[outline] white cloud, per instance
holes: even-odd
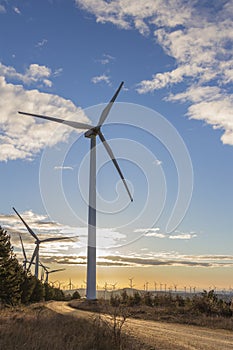
[[[166,235],[162,233],[150,232],[145,234],[147,238],[148,237],[163,238],[166,238]]]
[[[160,228],[156,227],[158,228],[143,228],[137,229],[133,232],[140,233],[142,233],[145,237],[164,238],[175,239],[179,239],[186,240],[191,239],[197,237],[197,234],[194,232],[185,232],[175,231],[175,233],[170,235],[168,235],[162,232],[160,232]]]
[[[104,74],[102,75],[93,77],[91,80],[94,84],[95,84],[103,82],[109,85],[111,85],[110,78],[110,77]]]
[[[157,232],[161,229],[157,227],[158,228],[141,228],[134,230],[134,232],[138,233],[142,233],[146,234],[145,233],[153,232]]]
[[[115,57],[112,56],[108,54],[103,54],[102,58],[96,61],[99,62],[103,65],[106,65],[110,63],[114,60],[115,60]]]
[[[68,118],[82,122],[89,122],[81,108],[77,107],[70,101],[55,95],[40,92],[37,90],[26,90],[20,85],[8,84],[4,78],[0,76],[0,127],[3,131],[0,135],[0,161],[4,161],[18,159],[31,159],[43,149],[48,146],[53,146],[59,142],[66,141],[73,129],[65,126],[56,128],[55,133],[54,123],[48,122],[40,122],[31,117],[19,115],[16,111],[20,110],[35,113]],[[34,77],[41,72],[36,69],[30,71]]]
[[[54,170],[73,170],[73,167],[69,166],[56,166],[55,165]]]
[[[76,0],[76,4],[81,8],[95,15],[97,22],[109,22],[125,29],[137,29],[143,36],[152,33],[167,55],[173,58],[176,65],[174,69],[154,74],[151,79],[143,80],[138,84],[137,91],[141,94],[168,87],[171,89],[174,84],[178,84],[183,91],[178,94],[171,94],[169,100],[174,101],[183,101],[189,97],[190,107],[187,115],[196,119],[203,120],[207,123],[223,130],[222,143],[233,145],[232,136],[233,132],[232,121],[231,84],[233,80],[233,52],[232,48],[233,34],[233,4],[232,0],[211,3],[180,0],[147,0],[143,1],[137,0],[133,1],[127,0],[113,0],[109,2],[102,0]],[[198,88],[199,95],[194,91],[195,98],[190,98],[190,92]],[[201,88],[204,95],[200,96]],[[208,108],[212,110],[207,114]],[[205,106],[207,97],[208,102]]]
[[[196,238],[197,236],[197,234],[193,232],[189,233],[179,232],[180,231],[175,231],[175,233],[171,235],[169,235],[169,239],[176,240],[174,239],[183,240],[189,240],[193,238]]]
[[[133,232],[140,233],[142,233],[145,237],[149,237],[162,238],[166,238],[166,235],[164,233],[160,233],[160,228],[156,227],[158,228],[143,228],[137,229]]]
[[[158,166],[162,165],[162,161],[157,159],[156,159],[153,163]]]
[[[14,12],[18,14],[21,14],[21,12],[18,7],[13,7]]]
[[[35,83],[41,83],[47,86],[52,86],[52,82],[48,79],[51,75],[52,74],[51,69],[45,66],[41,66],[37,64],[31,64],[26,70],[24,74],[17,72],[14,67],[4,65],[0,62],[0,76],[4,76],[7,79],[12,80],[16,80],[28,85]]]

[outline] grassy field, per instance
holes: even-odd
[[[63,316],[49,310],[43,305],[36,304],[29,307],[9,309],[2,309],[0,312],[0,349],[9,350],[62,350],[118,350],[116,349],[128,350],[147,349],[136,342],[132,337],[121,335],[120,338],[115,338],[113,330],[105,325],[98,317],[94,316],[88,320],[75,318],[68,316]]]

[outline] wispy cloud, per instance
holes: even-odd
[[[105,83],[108,85],[111,85],[110,77],[107,75],[103,74],[103,75],[96,76],[91,79],[91,81],[95,84],[104,82]]]
[[[175,239],[182,240],[189,240],[194,238],[197,237],[197,233],[193,232],[185,232],[175,231],[174,233],[170,234],[166,234],[162,232],[160,232],[160,228],[156,227],[158,228],[143,228],[137,229],[133,232],[141,233],[146,237],[151,237],[164,239],[165,238],[175,240]]]
[[[18,14],[21,14],[21,12],[18,7],[13,7],[14,12]]]
[[[73,167],[69,166],[56,166],[55,165],[54,170],[73,170]]]
[[[115,60],[115,57],[112,56],[108,54],[103,54],[102,58],[97,60],[98,63],[99,61],[102,65],[106,65],[110,63]]]
[[[63,68],[59,68],[57,69],[53,72],[53,76],[56,77],[60,76],[62,74],[63,70]]]
[[[224,131],[221,140],[224,144],[233,145],[233,126],[232,111],[233,107],[231,86],[233,81],[232,67],[233,63],[232,39],[233,25],[233,8],[231,0],[211,3],[180,0],[162,0],[156,1],[152,0],[140,1],[116,0],[108,2],[101,0],[76,0],[76,4],[81,8],[95,15],[97,22],[105,23],[109,22],[121,28],[138,30],[143,35],[152,34],[163,49],[166,54],[174,59],[174,68],[163,72],[156,72],[151,79],[142,80],[138,85],[137,90],[140,94],[152,92],[158,89],[168,88],[171,93],[170,100],[183,102],[185,98],[190,104],[188,109],[187,116],[194,119],[201,120],[210,125]],[[204,91],[204,95],[194,93],[195,97],[190,93],[196,89]],[[179,93],[172,93],[173,86],[179,84]],[[212,90],[214,96],[208,94]]]
[[[42,40],[38,42],[35,46],[37,47],[41,47],[45,46],[48,42],[48,40],[46,39],[42,39]]]
[[[147,248],[142,249],[138,252],[129,250],[123,254],[115,249],[121,243],[125,241],[126,235],[116,231],[114,228],[99,228],[97,231],[97,247],[101,247],[97,251],[97,264],[101,266],[136,267],[145,266],[177,266],[210,268],[215,267],[233,267],[233,255],[220,255],[212,254],[200,255],[202,254],[192,255],[182,254],[175,251],[167,251],[155,252],[151,251]],[[87,227],[74,227],[56,222],[51,222],[46,215],[37,214],[30,210],[21,213],[22,216],[34,232],[41,238],[70,236],[74,239],[64,241],[50,242],[41,245],[40,252],[42,261],[49,264],[86,265],[87,261],[86,251],[87,239]],[[21,246],[17,233],[21,233],[27,254],[30,257],[34,249],[34,240],[28,232],[22,222],[15,214],[9,215],[0,214],[0,223],[11,235],[14,248],[18,258],[22,258]],[[138,229],[137,232],[148,231],[146,236],[160,238],[159,228],[149,229]],[[178,239],[190,239],[195,233],[191,232],[189,237],[185,237],[186,233],[176,232],[173,237],[176,235]],[[74,237],[78,235],[79,239]]]
[[[6,9],[5,6],[0,4],[0,14],[2,14],[6,13]]]
[[[162,165],[162,161],[157,159],[154,161],[154,165],[155,164],[158,166]]]
[[[128,267],[139,267],[162,266],[173,266],[196,267],[203,268],[226,267],[233,267],[233,256],[227,256],[223,262],[218,256],[215,260],[215,256],[206,258],[204,255],[201,260],[199,257],[193,256],[189,256],[181,255],[177,257],[168,256],[160,257],[155,255],[154,257],[148,256],[143,257],[139,256],[113,255],[107,255],[103,256],[97,256],[97,265],[109,267],[109,266]],[[87,261],[86,256],[68,255],[58,255],[51,257],[45,255],[43,258],[46,263],[52,263],[72,265],[86,265]]]
[[[189,233],[177,232],[176,230],[176,233],[172,235],[169,235],[169,239],[173,239],[173,240],[177,239],[182,240],[189,240],[193,238],[197,237],[197,234],[193,233]]]

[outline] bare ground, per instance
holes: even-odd
[[[128,318],[124,326],[124,332],[133,336],[145,344],[145,348],[160,350],[233,350],[233,333],[232,331],[217,329],[210,329],[189,325],[182,325],[180,324],[141,320]],[[74,309],[68,306],[66,302],[49,302],[47,307],[58,313],[62,314],[71,315],[80,318],[88,318],[93,317],[93,312]],[[106,315],[102,317],[109,318]]]

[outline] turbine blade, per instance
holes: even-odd
[[[121,82],[121,83],[114,95],[108,104],[104,109],[101,115],[97,126],[101,127],[105,121],[111,109],[113,104],[117,97],[124,83],[125,82]]]
[[[39,249],[39,244],[37,244],[35,248],[30,262],[28,267],[27,271],[29,271],[31,266],[32,265],[34,260],[38,253]]]
[[[21,235],[19,234],[20,239],[21,243],[21,248],[22,246],[23,255],[26,262],[27,260],[26,253],[24,247]]]
[[[75,237],[73,236],[71,237],[54,237],[41,240],[40,239],[40,243],[46,242],[57,241],[71,239]]]
[[[13,209],[17,215],[21,220],[24,224],[28,231],[36,240],[37,241],[39,240],[37,236],[27,224],[17,211],[13,206]]]
[[[57,269],[55,270],[48,271],[50,272],[48,273],[52,273],[60,271],[64,271],[66,269]]]
[[[64,124],[77,129],[90,129],[94,127],[88,124],[72,121],[65,120],[52,117],[40,115],[37,114],[24,112],[18,111],[19,115],[20,114],[37,117],[40,118],[59,123]]]
[[[113,162],[123,182],[127,192],[129,196],[131,201],[133,201],[133,199],[130,192],[125,179],[116,160],[112,151],[109,145],[101,132],[100,133],[100,130],[98,134],[104,146]]]
[[[43,270],[47,271],[48,267],[47,267],[40,262],[42,261],[39,261],[39,265],[43,268]]]

